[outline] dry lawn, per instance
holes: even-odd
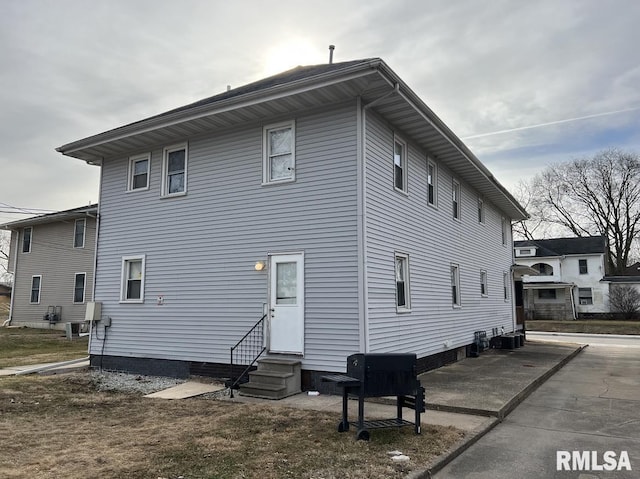
[[[87,349],[88,337],[76,338],[71,341],[66,338],[64,331],[54,330],[23,328],[0,328],[0,368],[69,360],[87,356]]]
[[[174,478],[262,478],[402,478],[412,469],[422,469],[438,455],[448,450],[463,434],[454,428],[425,427],[421,436],[414,434],[412,428],[372,431],[370,442],[356,441],[353,432],[339,434],[336,429],[339,419],[336,414],[297,410],[278,406],[277,402],[257,405],[198,398],[174,401],[150,399],[130,394],[96,392],[86,372],[58,376],[0,377],[0,478]],[[410,464],[402,466],[392,463],[386,452],[397,449],[411,457]]]

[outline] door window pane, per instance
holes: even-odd
[[[297,262],[285,262],[276,264],[276,304],[297,304]]]

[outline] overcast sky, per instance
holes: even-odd
[[[236,87],[301,64],[327,63],[329,44],[336,44],[335,62],[380,56],[480,158],[506,187],[512,188],[520,178],[528,178],[550,163],[587,155],[612,146],[640,152],[640,3],[636,0],[555,0],[551,1],[449,0],[286,1],[108,0],[0,0],[0,223],[22,218],[5,212],[14,207],[56,210],[71,208],[98,201],[99,168],[54,152],[55,147],[225,91],[227,84]]]

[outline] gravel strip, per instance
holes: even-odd
[[[111,371],[90,371],[90,378],[92,383],[98,391],[114,391],[133,394],[145,395],[157,392],[186,382],[188,380],[166,377],[148,376],[118,372],[112,372]],[[229,389],[225,389],[218,391],[197,396],[198,398],[209,399],[219,399],[229,395]]]

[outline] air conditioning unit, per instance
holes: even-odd
[[[100,321],[101,317],[101,312],[102,302],[87,302],[86,306],[85,317],[85,322],[95,322]]]
[[[587,305],[591,304],[589,300],[585,299],[580,299],[579,304],[582,305]]]

